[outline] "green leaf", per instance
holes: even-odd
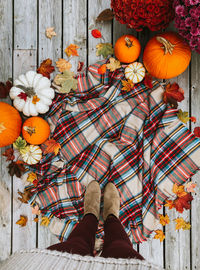
[[[184,113],[180,108],[177,114],[178,117],[180,121],[181,121],[186,124],[189,120],[191,118],[187,115],[189,115],[188,112],[184,111]]]
[[[18,149],[20,152],[23,151],[23,148],[24,150],[27,144],[26,141],[19,136],[13,144],[14,148]]]
[[[74,73],[69,70],[67,70],[62,73],[64,74],[59,74],[55,76],[54,83],[57,85],[62,87],[58,90],[62,93],[68,93],[72,90],[73,90],[77,89],[77,85],[78,83],[77,79],[74,78]]]
[[[114,50],[111,43],[100,43],[96,45],[96,54],[97,56],[101,56],[101,55],[105,58],[114,53]]]

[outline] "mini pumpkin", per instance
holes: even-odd
[[[114,48],[114,52],[116,57],[120,62],[125,63],[129,63],[133,62],[139,57],[141,49],[141,47],[140,43],[138,39],[132,35],[122,35],[116,42]]]
[[[53,89],[50,87],[51,83],[49,79],[33,71],[28,71],[27,73],[19,76],[19,78],[14,81],[14,86],[10,90],[10,96],[13,101],[13,105],[18,109],[16,110],[22,111],[24,115],[29,116],[36,116],[40,113],[41,114],[46,113],[49,109],[55,94]]]
[[[145,75],[145,70],[144,66],[140,63],[139,62],[135,62],[133,63],[128,65],[125,69],[125,75],[126,79],[130,80],[134,83],[138,83],[142,81]]]
[[[32,145],[28,145],[25,149],[21,151],[21,153],[23,161],[29,165],[33,165],[38,163],[41,160],[42,156],[42,151],[40,147],[38,146]]]
[[[22,121],[19,113],[15,108],[8,104],[4,102],[0,102],[0,147],[3,147],[11,144],[17,139],[21,132],[21,129]]]
[[[37,116],[35,117],[31,117],[26,120],[23,125],[22,130],[22,134],[25,140],[29,143],[33,145],[36,145],[41,144],[48,139],[48,138],[50,134],[50,127],[48,123],[42,118]]]
[[[181,36],[176,33],[172,32],[167,32],[158,35],[150,39],[146,46],[144,50],[143,58],[143,62],[145,67],[150,74],[155,77],[161,79],[169,79],[177,76],[184,72],[188,66],[190,62],[191,58],[191,51],[189,45],[185,42]]]

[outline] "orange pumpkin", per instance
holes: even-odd
[[[39,117],[29,117],[24,123],[22,129],[22,134],[25,140],[29,143],[33,145],[36,145],[41,144],[48,139],[48,138],[50,134],[50,127],[48,123],[43,118]]]
[[[0,147],[3,147],[12,144],[17,138],[20,134],[21,133],[21,129],[22,121],[19,113],[15,108],[8,104],[4,102],[0,102]]]
[[[125,63],[129,63],[133,62],[139,57],[141,49],[141,47],[140,43],[138,39],[132,35],[122,35],[116,42],[114,48],[114,52],[116,57],[120,62]]]
[[[169,79],[177,76],[184,72],[188,66],[190,62],[191,58],[191,50],[188,44],[184,41],[182,37],[176,33],[172,32],[167,32],[158,35],[150,39],[145,47],[143,57],[143,61],[144,65],[149,73],[154,77],[161,79]]]

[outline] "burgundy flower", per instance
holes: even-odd
[[[193,50],[197,45],[197,39],[193,38],[189,41],[190,48],[191,47]]]
[[[193,36],[198,36],[199,35],[199,31],[198,28],[194,27],[196,28],[191,28],[191,30],[190,31]]]
[[[189,0],[191,6],[192,5],[196,5],[200,3],[200,1],[198,0]]]
[[[188,27],[190,27],[192,22],[193,22],[192,18],[191,17],[187,17],[185,20],[185,25]]]
[[[179,5],[175,7],[175,11],[177,15],[183,16],[184,10],[185,9],[183,5]]]
[[[199,18],[196,13],[196,8],[194,7],[192,8],[191,8],[189,12],[191,16],[192,18],[193,16],[193,18],[198,20]]]

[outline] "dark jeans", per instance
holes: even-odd
[[[67,241],[53,245],[46,249],[54,250],[76,254],[83,255],[81,256],[88,255],[93,256],[93,252],[94,248],[96,231],[97,230],[98,222],[97,218],[92,214],[86,214],[83,218],[73,231],[72,231],[67,240]],[[105,233],[103,249],[101,256],[107,258],[107,257],[118,258],[135,258],[143,260],[144,259],[138,252],[133,249],[132,244],[121,223],[117,217],[110,215],[106,220],[104,224],[104,233]]]

